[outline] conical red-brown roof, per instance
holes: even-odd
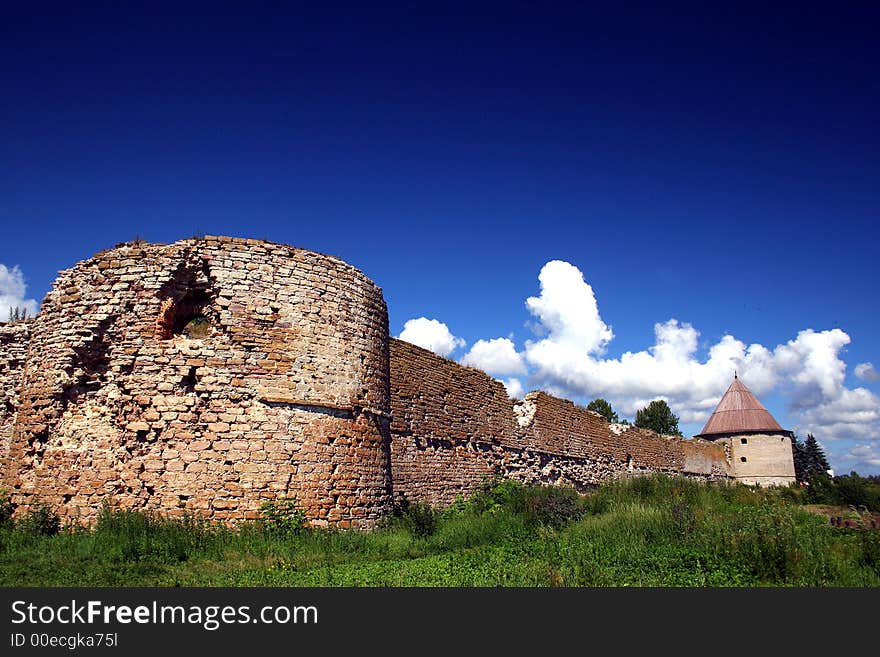
[[[720,401],[715,410],[700,433],[695,437],[709,437],[745,433],[776,433],[791,434],[782,428],[769,412],[742,382],[735,376],[734,380]]]

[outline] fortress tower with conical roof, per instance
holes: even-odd
[[[792,432],[782,428],[769,412],[735,374],[733,381],[700,433],[694,437],[725,442],[729,454],[731,475],[743,483],[767,486],[794,483],[795,476],[791,440]]]

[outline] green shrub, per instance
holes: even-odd
[[[201,338],[209,336],[211,332],[211,324],[207,317],[199,315],[188,322],[183,329],[182,333],[186,336],[192,338]]]
[[[793,504],[806,504],[806,491],[799,483],[793,483],[788,486],[776,488],[774,492],[781,500],[789,502]]]
[[[833,482],[837,498],[842,504],[876,513],[880,512],[880,485],[867,478],[862,477],[852,471],[850,474],[834,477]]]
[[[550,526],[559,529],[571,522],[578,520],[586,513],[587,509],[585,502],[575,489],[563,486],[541,486],[537,487],[526,487],[522,489],[521,501],[522,509],[528,521],[535,524]]]
[[[880,512],[880,484],[874,477],[862,477],[855,472],[849,474],[833,477],[824,473],[812,474],[804,487],[803,502],[811,504],[835,505],[850,506],[858,510],[876,513]]]
[[[495,514],[505,512],[522,515],[530,524],[551,526],[559,529],[568,523],[581,518],[589,508],[585,499],[573,488],[564,486],[547,486],[539,485],[527,486],[515,480],[496,478],[484,483],[470,500],[469,505],[474,512]]]
[[[307,519],[304,511],[296,507],[296,498],[281,498],[263,503],[260,508],[260,520],[262,524],[271,534],[282,535],[295,535],[301,533],[306,526]]]
[[[17,524],[17,528],[28,534],[44,536],[53,536],[59,533],[61,526],[60,519],[57,513],[44,504],[38,503],[30,508],[27,513]]]
[[[15,510],[15,505],[12,501],[11,498],[5,490],[0,490],[0,526],[11,522],[13,514]]]
[[[421,502],[411,502],[404,497],[396,503],[393,511],[394,525],[402,527],[417,537],[425,537],[433,535],[437,528],[441,514],[429,505]]]
[[[515,506],[522,493],[523,485],[515,480],[496,476],[483,482],[467,502],[468,509],[477,513],[497,513]]]
[[[806,490],[804,498],[807,504],[837,505],[841,503],[832,478],[826,474],[814,474],[807,480],[805,488]]]

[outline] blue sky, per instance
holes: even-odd
[[[153,5],[151,9],[27,6],[0,9],[0,150],[1,300],[41,300],[57,271],[100,250],[136,237],[164,243],[202,233],[266,238],[340,256],[368,273],[385,291],[393,335],[422,316],[444,326],[452,343],[431,343],[452,358],[480,366],[512,386],[543,387],[581,401],[604,395],[625,413],[655,395],[667,398],[691,435],[729,383],[732,363],[784,426],[819,437],[836,470],[880,474],[880,385],[870,363],[880,367],[877,306],[878,184],[880,177],[876,11],[835,4],[834,14],[799,8],[628,5],[615,10],[529,3],[320,8],[287,3]],[[424,322],[419,340],[438,339]]]

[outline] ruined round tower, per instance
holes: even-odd
[[[256,517],[263,502],[292,496],[314,524],[369,526],[390,508],[388,318],[381,290],[360,271],[335,258],[279,244],[234,238],[204,237],[163,245],[136,243],[120,245],[61,272],[33,324],[3,481],[16,502],[27,507],[38,498],[70,520],[92,521],[105,503],[116,508],[155,510],[167,514],[190,512],[202,517],[228,521]]]

